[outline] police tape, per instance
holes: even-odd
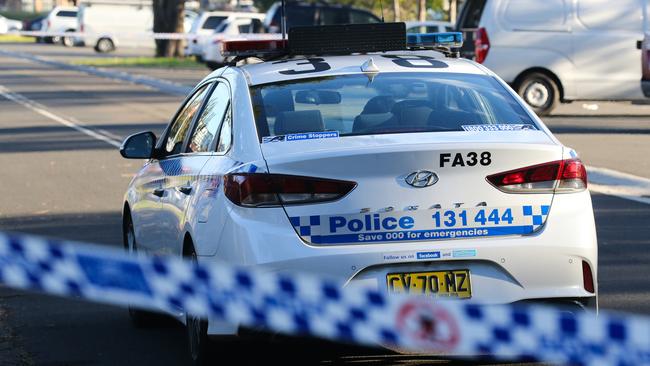
[[[9,34],[31,37],[64,37],[80,39],[84,39],[88,38],[95,39],[107,38],[112,40],[117,39],[142,39],[147,40],[151,39],[160,40],[203,40],[208,39],[214,41],[233,40],[256,39],[279,39],[282,35],[273,33],[267,34],[251,34],[229,35],[216,34],[204,35],[200,35],[188,33],[136,32],[120,32],[102,33],[84,32],[70,31],[64,32],[42,31],[13,31],[8,33]]]
[[[650,319],[639,316],[602,313],[598,316],[588,312],[576,314],[545,307],[484,306],[462,301],[433,301],[426,297],[390,295],[372,288],[353,286],[342,287],[341,283],[307,274],[273,273],[221,263],[217,265],[192,262],[173,257],[134,255],[109,247],[52,240],[29,236],[0,233],[0,281],[11,287],[111,304],[176,313],[180,310],[199,316],[243,326],[296,335],[306,335],[338,341],[374,346],[378,345],[421,353],[441,353],[447,355],[490,355],[498,358],[534,360],[561,363],[593,365],[650,365]]]

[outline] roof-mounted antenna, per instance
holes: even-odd
[[[286,2],[287,1],[283,0],[281,2],[281,25],[282,39],[285,40],[286,38],[286,31],[287,33],[286,24]]]
[[[383,2],[383,0],[379,0],[380,4],[381,14],[381,22],[383,23],[385,22],[384,19]]]

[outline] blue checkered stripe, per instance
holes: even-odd
[[[306,241],[311,242],[312,240],[312,229],[316,226],[320,226],[321,221],[321,217],[316,215],[317,216],[294,217],[290,217],[290,221],[292,225],[298,234]]]
[[[536,230],[543,226],[545,222],[550,210],[550,205],[531,206],[533,205],[525,205],[522,207],[523,213],[522,211],[525,222],[525,225],[529,225],[532,226],[532,231]]]
[[[371,288],[352,286],[343,287],[340,283],[306,274],[272,273],[225,264],[207,266],[184,261],[178,258],[134,256],[116,249],[94,245],[52,241],[28,236],[7,235],[0,233],[0,280],[7,286],[119,305],[132,305],[148,309],[175,312],[182,310],[199,315],[250,327],[260,327],[277,332],[318,337],[367,345],[389,345],[418,352],[442,352],[461,355],[488,354],[503,358],[514,358],[585,365],[650,365],[650,318],[602,313],[597,317],[589,313],[574,315],[544,307],[480,306],[465,302],[432,301],[426,298],[389,295]]]

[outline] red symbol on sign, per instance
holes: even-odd
[[[399,332],[409,339],[413,340],[418,348],[429,351],[451,351],[458,345],[460,338],[460,330],[455,318],[446,308],[420,300],[411,300],[403,304],[398,312],[396,322],[396,327]]]

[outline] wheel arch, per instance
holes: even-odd
[[[525,77],[533,73],[539,73],[543,74],[547,76],[555,82],[559,92],[559,98],[560,102],[565,102],[564,93],[564,87],[561,81],[557,75],[552,71],[546,68],[542,67],[531,67],[524,70],[517,75],[512,83],[513,89],[517,90]]]

